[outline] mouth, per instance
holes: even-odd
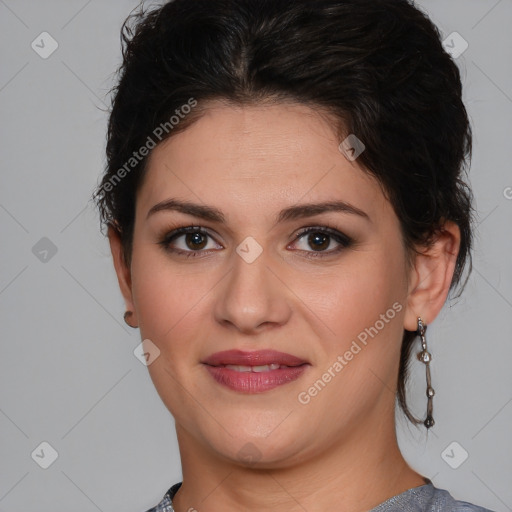
[[[234,391],[245,393],[261,393],[293,381],[299,378],[310,364],[306,361],[290,354],[269,350],[263,350],[251,352],[246,352],[238,350],[231,350],[213,354],[202,362],[209,373],[217,383]]]

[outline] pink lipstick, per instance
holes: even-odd
[[[308,362],[290,354],[271,350],[263,350],[248,352],[237,350],[230,350],[213,354],[201,362],[217,382],[235,391],[247,393],[260,393],[298,379],[310,365]]]

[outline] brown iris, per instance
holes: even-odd
[[[200,250],[205,247],[207,243],[207,238],[205,234],[199,233],[188,233],[185,237],[186,244],[189,249],[194,250]]]
[[[330,240],[330,236],[325,234],[319,233],[313,233],[308,236],[308,242],[314,250],[319,250],[326,249],[329,245]]]

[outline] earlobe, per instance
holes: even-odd
[[[125,262],[121,240],[118,232],[111,226],[108,227],[108,237],[113,260],[114,267],[116,272],[120,289],[126,304],[126,309],[133,312],[133,315],[131,315],[130,320],[136,322],[136,314],[132,296],[131,275],[130,267]]]
[[[441,310],[447,298],[455,269],[458,254],[460,246],[460,231],[458,225],[451,221],[446,221],[436,236],[431,246],[427,248],[418,248],[418,253],[415,257],[413,267],[410,272],[409,281],[410,285],[404,321],[404,329],[416,332],[418,316],[428,325],[435,319]]]

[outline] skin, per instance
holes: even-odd
[[[134,312],[130,320],[161,352],[148,368],[158,394],[175,418],[184,482],[173,501],[176,512],[262,510],[322,512],[340,510],[351,512],[367,510],[405,490],[426,484],[424,478],[408,465],[399,451],[395,431],[394,402],[403,329],[416,331],[418,315],[428,326],[438,314],[447,298],[460,241],[459,227],[448,221],[432,247],[407,264],[399,221],[377,182],[338,150],[339,142],[330,123],[310,107],[291,103],[241,107],[213,101],[201,119],[152,150],[144,183],[138,193],[131,266],[124,263],[119,238],[112,228],[109,235],[114,264],[127,309]],[[241,394],[217,384],[200,361],[214,352],[236,348],[249,351],[270,348],[298,356],[311,364],[299,379],[263,393]],[[324,375],[364,329],[374,325],[397,302],[403,307],[308,404],[301,404],[296,397]],[[328,212],[275,224],[278,211],[295,204],[342,200],[364,211],[370,220],[348,212]],[[219,208],[226,216],[226,224],[201,219],[176,211],[161,211],[147,218],[150,208],[169,197]],[[341,246],[331,236],[323,247],[325,257],[307,258],[317,252],[307,236],[296,238],[300,228],[327,226],[353,238],[354,242],[337,253],[330,252]],[[159,243],[173,228],[200,225],[212,236],[191,240],[182,235],[169,246],[191,252],[202,242],[202,252],[191,258],[166,251]],[[249,265],[235,250],[248,235],[254,238],[264,251]],[[248,463],[241,458],[249,443],[256,447],[256,460]]]

